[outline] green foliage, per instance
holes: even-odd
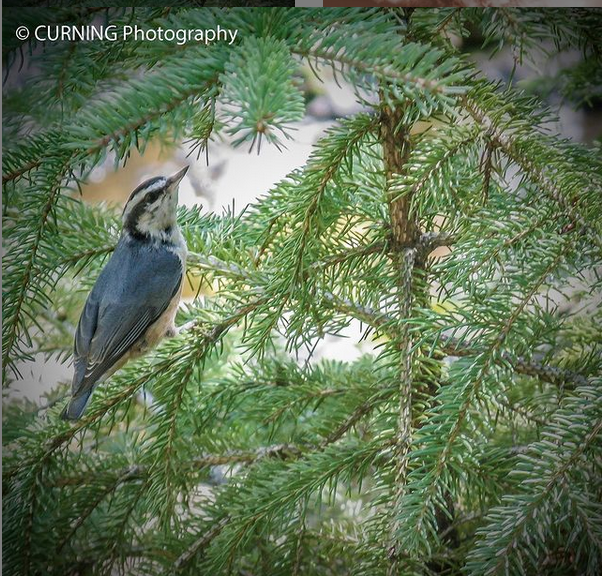
[[[302,120],[304,110],[302,93],[293,85],[292,78],[296,66],[285,43],[271,38],[264,39],[251,36],[232,52],[225,74],[221,79],[221,99],[224,105],[223,122],[228,127],[227,131],[234,136],[241,133],[234,141],[235,146],[252,139],[251,150],[257,140],[257,149],[259,154],[262,135],[270,143],[279,145],[278,132],[286,136],[290,128],[286,123]]]
[[[6,394],[3,418],[3,567],[8,574],[532,574],[598,574],[602,555],[602,421],[600,308],[602,164],[598,147],[570,142],[545,129],[553,113],[541,101],[509,84],[488,82],[458,43],[478,41],[491,54],[510,50],[518,63],[578,50],[582,63],[561,74],[564,94],[577,103],[593,101],[600,89],[599,14],[593,11],[415,9],[220,10],[177,7],[65,8],[11,11],[6,16],[3,181],[3,370]],[[97,166],[124,165],[133,151],[144,152],[149,142],[188,142],[200,154],[218,137],[246,147],[284,144],[304,114],[303,78],[312,74],[348,81],[365,111],[337,121],[316,144],[308,160],[239,214],[180,208],[178,218],[190,252],[187,265],[208,293],[181,307],[177,323],[195,320],[194,326],[122,369],[96,390],[83,419],[70,425],[58,418],[68,386],[61,382],[44,407],[9,397],[35,355],[67,360],[82,302],[119,237],[119,213],[110,207],[84,205],[77,192]],[[42,22],[87,24],[99,16],[114,24],[186,29],[220,26],[239,30],[236,45],[129,41],[42,44],[16,42],[14,27]],[[351,324],[373,348],[353,361],[314,360],[314,346],[332,336],[348,337]],[[421,232],[405,245],[398,238],[399,214]]]

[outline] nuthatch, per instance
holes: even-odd
[[[176,217],[178,186],[187,171],[187,167],[170,177],[158,177],[147,180],[132,192],[123,210],[123,229],[114,253],[100,274],[87,299],[77,327],[74,345],[74,362],[75,370],[72,385],[72,398],[61,414],[62,419],[75,420],[80,418],[95,386],[130,360],[147,352],[163,338],[177,334],[174,321],[181,294],[187,250],[185,241],[178,227]]]

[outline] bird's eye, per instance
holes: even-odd
[[[162,189],[160,189],[148,193],[145,199],[147,204],[153,203],[160,197],[162,193]]]

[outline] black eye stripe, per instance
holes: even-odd
[[[161,199],[167,191],[168,181],[163,177],[155,177],[144,182],[132,192],[123,210],[124,220],[124,229],[135,235],[140,233],[137,227],[142,217],[147,214],[153,219],[161,203]]]
[[[160,182],[164,178],[160,177],[154,177],[144,182],[137,187],[130,195],[127,202],[126,201],[126,206],[136,197],[142,192],[155,184]],[[157,196],[154,197],[156,199],[160,193],[162,189],[161,188],[157,190]]]
[[[158,199],[164,191],[164,189],[160,189],[155,191],[148,194],[147,195],[145,200],[146,200],[151,203]]]

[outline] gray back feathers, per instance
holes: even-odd
[[[87,300],[79,322],[75,338],[75,371],[72,386],[73,400],[70,414],[68,409],[65,417],[78,418],[96,382],[123,357],[126,352],[142,337],[146,331],[162,314],[179,291],[183,275],[183,264],[180,259],[167,245],[156,242],[146,242],[123,234],[111,258],[101,273]],[[77,409],[78,399],[84,400],[81,410]]]

